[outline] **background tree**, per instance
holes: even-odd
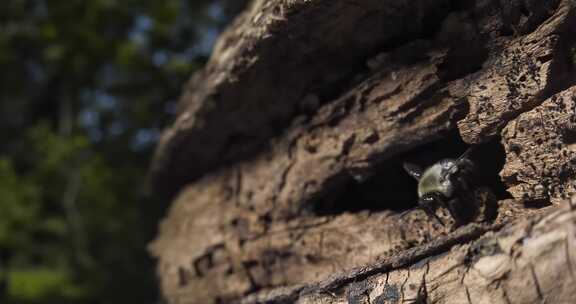
[[[180,88],[190,74],[204,64],[218,32],[243,6],[245,1],[195,1],[179,0],[157,1],[131,1],[85,0],[65,1],[9,0],[0,2],[0,135],[2,139],[0,151],[0,300],[4,303],[62,303],[71,302],[94,303],[145,303],[155,300],[154,271],[144,249],[164,208],[155,199],[143,196],[143,185],[151,150],[162,127],[171,119]]]

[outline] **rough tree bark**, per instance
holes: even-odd
[[[461,0],[256,0],[221,36],[206,69],[194,76],[184,90],[176,122],[163,133],[150,174],[157,192],[175,199],[149,251],[158,259],[158,272],[164,297],[171,303],[263,302],[338,303],[398,303],[411,300],[416,303],[519,303],[576,301],[573,268],[576,214],[567,203],[576,186],[576,0]],[[440,226],[415,208],[415,184],[400,167],[404,160],[425,164],[461,154],[470,145],[474,145],[482,183],[496,194],[499,204],[462,227]],[[445,210],[437,211],[448,222]]]

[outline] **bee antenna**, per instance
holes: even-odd
[[[459,162],[463,159],[468,158],[468,157],[472,152],[475,148],[477,146],[473,145],[469,147],[463,154],[458,157],[457,162]]]

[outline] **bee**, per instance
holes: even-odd
[[[470,148],[456,159],[443,159],[435,163],[424,170],[420,167],[411,163],[404,163],[403,167],[407,173],[418,181],[418,207],[424,211],[430,218],[434,218],[443,226],[446,224],[436,215],[435,210],[439,205],[447,209],[454,220],[456,226],[465,222],[466,215],[462,207],[468,202],[473,202],[474,181],[476,169],[475,164],[470,160],[469,155],[472,149]]]

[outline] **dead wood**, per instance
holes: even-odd
[[[576,253],[576,198],[566,203],[560,208],[553,208],[539,214],[518,220],[497,231],[471,225],[456,231],[449,237],[437,240],[421,247],[409,250],[378,263],[334,276],[323,282],[291,289],[281,289],[274,291],[264,291],[247,297],[241,303],[284,303],[288,302],[303,303],[460,303],[573,303],[576,296],[576,276],[574,262]]]
[[[433,264],[438,274],[454,266],[443,259],[458,255],[449,249],[458,244],[474,251],[476,239],[505,224],[504,231],[518,229],[507,222],[529,216],[548,204],[556,205],[575,191],[573,182],[576,175],[575,125],[576,5],[574,1],[427,1],[390,1],[258,0],[222,35],[207,67],[190,81],[182,97],[177,121],[165,132],[157,150],[151,176],[159,194],[178,194],[150,250],[158,260],[158,271],[165,298],[173,303],[199,303],[245,301],[353,302],[368,296],[373,303],[394,302],[381,295],[398,292],[372,280],[388,273],[411,283],[397,285],[403,300],[408,288],[446,302],[445,295],[465,285],[451,285],[452,274],[438,277],[447,287],[421,283],[426,267],[410,270],[417,263]],[[443,157],[457,157],[470,143],[480,147],[476,155],[486,186],[500,188],[498,214],[481,218],[458,230],[439,226],[415,208],[415,183],[401,169],[404,160],[429,164]],[[493,297],[470,282],[464,290],[480,300]],[[509,273],[524,274],[525,268],[508,267]],[[518,283],[513,275],[496,282]],[[335,273],[345,273],[340,281],[329,277]],[[501,290],[492,283],[482,286]]]

